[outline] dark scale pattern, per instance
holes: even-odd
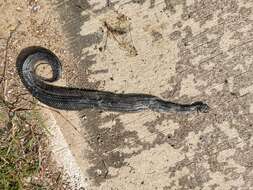
[[[30,92],[33,96],[46,105],[59,109],[68,110],[80,110],[88,108],[103,110],[123,112],[134,112],[149,109],[159,112],[166,112],[170,111],[181,112],[189,112],[193,111],[206,112],[208,111],[208,105],[202,102],[195,102],[191,104],[181,104],[165,101],[155,96],[144,94],[119,94],[106,91],[101,91],[86,89],[72,88],[60,87],[51,85],[45,82],[54,82],[60,78],[61,70],[61,63],[55,54],[49,50],[41,47],[29,47],[22,50],[17,59],[16,65],[20,77],[24,85]],[[53,72],[53,77],[48,80],[35,74],[35,66],[38,61],[44,61],[50,65]]]

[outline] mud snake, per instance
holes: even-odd
[[[61,63],[57,56],[51,51],[45,48],[35,46],[23,49],[17,57],[16,65],[18,73],[24,85],[35,98],[47,105],[58,109],[69,110],[95,109],[122,112],[135,112],[148,109],[159,112],[168,112],[172,111],[179,112],[193,112],[191,111],[207,112],[209,108],[208,105],[200,101],[194,102],[190,104],[181,104],[163,100],[153,95],[131,93],[127,94],[96,90],[64,87],[48,84],[59,79],[61,75],[62,67]],[[40,60],[51,66],[52,72],[52,78],[45,78],[36,74],[36,68],[35,66]]]

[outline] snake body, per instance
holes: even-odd
[[[47,105],[58,109],[69,110],[80,110],[88,108],[92,109],[94,108],[102,110],[124,112],[135,112],[148,109],[159,112],[167,112],[171,111],[180,112],[190,112],[192,111],[207,112],[208,108],[208,105],[202,102],[195,102],[191,104],[180,104],[163,100],[155,96],[146,94],[135,94],[133,93],[129,94],[115,93],[106,91],[92,90],[88,89],[72,88],[57,86],[50,84],[60,78],[62,69],[61,63],[57,56],[51,51],[46,48],[34,46],[23,49],[17,57],[16,65],[18,73],[24,85],[33,96],[41,102]],[[36,74],[36,64],[42,61],[52,67],[52,78],[45,78]]]

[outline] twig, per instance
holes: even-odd
[[[130,29],[130,24],[127,29],[125,28],[118,27],[114,27],[109,24],[108,24],[105,20],[103,24],[107,31],[107,37],[109,33],[110,35],[118,44],[120,48],[126,51],[128,51],[129,54],[132,55],[136,56],[138,54],[133,42],[133,41]],[[121,36],[128,33],[130,34],[130,38],[131,42],[124,40],[125,39],[119,36]],[[120,15],[118,18],[120,22],[122,18],[122,16],[124,20],[125,19],[125,15]],[[117,36],[121,39],[119,39],[115,36]]]
[[[103,51],[105,51],[107,47],[108,37],[109,33],[108,35],[108,28],[106,34],[105,43],[103,49]]]
[[[20,112],[27,111],[31,111],[33,109],[27,108],[18,107],[10,111],[15,112]]]
[[[16,96],[16,100],[12,102],[8,102],[14,107],[16,107],[14,106],[22,101],[20,100],[26,100],[26,101],[28,100],[23,97],[26,95],[28,95],[28,93],[22,93],[14,95]]]
[[[43,105],[39,104],[38,105],[38,106],[48,109],[60,115],[65,121],[71,125],[76,132],[78,132],[79,136],[80,134],[80,132],[77,128],[72,122],[65,118],[63,114],[59,111],[53,108],[47,107]]]
[[[128,31],[123,30],[125,29],[119,28],[114,27],[116,28],[114,28],[111,26],[105,21],[104,22],[104,26],[108,29],[106,30],[110,31],[110,33],[121,35],[128,33],[126,32]]]
[[[106,21],[104,23],[105,28],[106,26],[107,32],[107,38],[108,36],[109,35],[111,35],[114,40],[116,41],[120,48],[123,48],[121,49],[125,50],[124,43],[125,42],[121,42],[117,39],[116,35],[120,35],[124,34],[123,31],[115,29],[114,30],[111,26],[110,27]],[[107,43],[107,39],[106,40],[106,45]]]
[[[103,159],[102,161],[105,171],[104,178],[106,179],[108,175],[109,172],[105,162]]]
[[[13,36],[13,35],[16,31],[20,25],[21,23],[19,20],[18,23],[14,29],[15,30],[11,30],[10,33],[9,38],[8,36],[5,48],[4,63],[3,72],[0,80],[0,84],[1,86],[2,82],[4,82],[3,91],[4,98],[3,96],[4,100],[5,98],[6,91],[7,85],[7,83],[5,78],[7,70],[7,64],[8,60],[7,62],[8,54],[9,44]]]

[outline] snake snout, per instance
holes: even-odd
[[[200,106],[198,111],[205,113],[207,113],[208,112],[210,107],[206,104],[205,103],[201,106]]]
[[[199,102],[195,102],[190,105],[195,106],[196,106],[196,110],[199,112],[207,113],[208,112],[210,108],[207,104],[200,101]]]

